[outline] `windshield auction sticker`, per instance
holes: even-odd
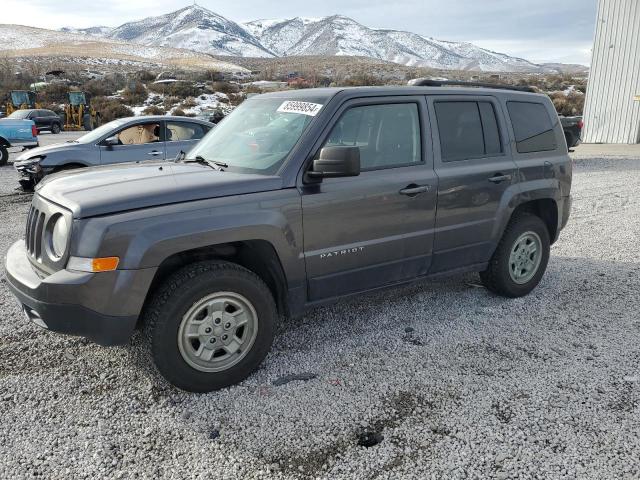
[[[290,113],[301,114],[311,116],[316,116],[318,112],[319,112],[323,105],[309,102],[295,101],[284,101],[277,110],[277,112],[284,113]]]

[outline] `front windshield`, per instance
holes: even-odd
[[[314,98],[292,101],[283,98],[265,97],[254,97],[244,102],[205,136],[188,154],[188,158],[201,157],[208,161],[222,162],[237,171],[268,174],[275,173],[299,139],[307,126],[322,107],[320,103],[323,99]]]
[[[104,136],[115,130],[128,121],[124,119],[117,119],[119,120],[114,120],[97,128],[82,136],[77,139],[76,142],[84,144],[87,144],[96,142]]]
[[[24,119],[29,115],[30,111],[28,110],[16,110],[6,118],[19,119]]]

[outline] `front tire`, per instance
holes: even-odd
[[[529,293],[537,286],[545,272],[550,254],[550,240],[549,233],[545,224],[539,217],[529,213],[520,213],[511,219],[496,250],[493,255],[486,270],[480,273],[481,280],[487,289],[499,295],[512,298],[523,296]]]
[[[0,167],[5,166],[8,162],[9,154],[8,150],[6,146],[0,145]]]
[[[60,124],[54,123],[51,128],[51,133],[54,134],[59,134],[61,130]]]
[[[139,345],[143,367],[156,371],[167,381],[178,388],[193,392],[207,392],[233,385],[247,378],[263,361],[272,345],[277,314],[274,299],[265,283],[254,273],[236,264],[216,261],[192,264],[173,274],[157,291],[143,315],[142,345]]]

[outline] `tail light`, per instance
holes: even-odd
[[[34,123],[31,127],[32,136],[35,137],[37,137],[38,133],[38,131]]]
[[[579,120],[577,125],[580,130],[582,130],[584,126],[584,124],[583,120]]]

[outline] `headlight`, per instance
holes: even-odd
[[[54,223],[51,235],[51,245],[52,253],[58,258],[62,257],[65,253],[68,239],[69,232],[69,228],[66,220],[61,214]]]
[[[32,152],[27,151],[18,157],[15,162],[16,163],[27,165],[41,162],[45,157],[45,155],[35,155],[34,157]]]

